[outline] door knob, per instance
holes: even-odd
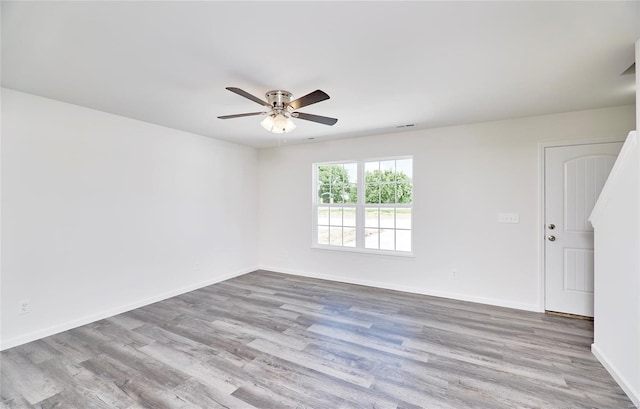
[[[550,224],[549,223],[548,228],[551,230],[555,229],[556,225],[555,227],[555,224]]]
[[[552,235],[550,235],[549,237],[548,235],[548,240],[553,242],[554,241],[556,240],[556,237]]]

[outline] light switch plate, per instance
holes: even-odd
[[[498,222],[501,223],[515,224],[519,223],[519,214],[517,213],[499,213],[498,218]]]

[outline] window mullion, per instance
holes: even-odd
[[[312,218],[313,222],[312,227],[312,243],[315,245],[319,244],[318,243],[318,220],[317,216],[318,210],[318,204],[314,202],[313,206],[312,207]],[[315,187],[315,182],[314,184],[314,189]]]
[[[365,232],[364,226],[365,224],[364,205],[365,197],[365,182],[364,161],[357,161],[357,193],[356,216],[356,248],[364,248]]]
[[[317,246],[318,242],[318,219],[317,215],[318,211],[318,176],[317,165],[312,165],[312,222],[312,244]]]

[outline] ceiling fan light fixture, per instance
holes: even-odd
[[[269,114],[271,115],[267,115],[261,122],[262,127],[268,131],[270,131],[273,129],[274,121],[273,115]]]
[[[268,131],[279,134],[280,133],[286,133],[291,131],[295,129],[296,125],[290,117],[285,115],[281,113],[267,115],[261,122],[262,127]]]

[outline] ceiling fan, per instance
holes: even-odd
[[[260,123],[265,129],[274,133],[284,133],[292,131],[296,126],[291,118],[296,118],[333,126],[338,120],[334,118],[298,112],[296,111],[301,108],[331,98],[327,94],[319,89],[292,101],[292,93],[282,90],[276,90],[270,91],[265,94],[267,102],[239,88],[233,87],[225,87],[230,91],[253,101],[267,108],[267,111],[220,116],[219,119],[227,119],[260,115],[267,115]]]

